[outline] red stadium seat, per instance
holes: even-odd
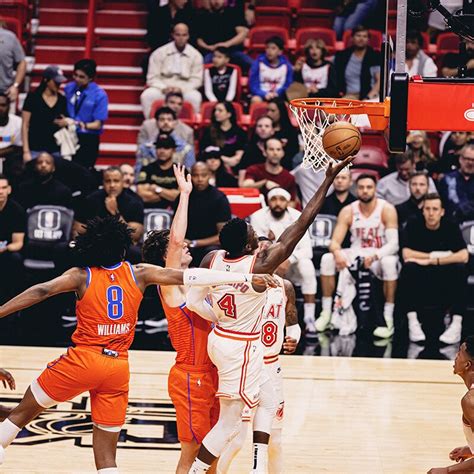
[[[373,49],[377,50],[381,50],[382,43],[383,41],[381,32],[377,30],[369,30],[369,44]],[[346,30],[343,35],[343,41],[346,48],[351,46],[352,42],[352,30]]]
[[[329,53],[333,53],[335,49],[336,43],[336,36],[335,31],[329,28],[324,28],[315,27],[311,28],[302,28],[296,31],[296,51],[302,52],[304,48],[305,43],[310,39],[321,39],[325,42],[327,49]]]
[[[13,18],[18,19],[21,25],[25,25],[27,21],[28,17],[28,11],[29,9],[28,0],[0,0],[0,12],[2,16],[7,16]]]
[[[242,72],[241,68],[238,65],[228,64],[228,66],[237,70],[237,88],[236,93],[235,100],[240,100],[241,95],[242,91],[242,83],[241,85]],[[209,69],[213,67],[213,65],[211,64],[205,64],[204,67],[205,69]]]
[[[363,145],[360,150],[355,159],[353,163],[354,168],[359,168],[370,169],[378,171],[387,168],[387,163],[388,159],[387,156],[381,148],[374,146],[367,145]]]
[[[267,114],[267,105],[269,105],[265,102],[257,102],[255,103],[251,103],[249,112],[250,118],[250,125],[253,127],[258,119],[260,117]]]
[[[296,28],[316,27],[314,26],[332,28],[335,14],[334,0],[299,0],[299,3],[296,8],[297,13]]]
[[[388,153],[387,142],[385,136],[379,132],[367,130],[362,133],[362,142],[363,146],[370,146],[379,148],[386,154]]]
[[[442,33],[438,36],[436,44],[437,44],[437,54],[444,54],[448,52],[452,52],[459,53],[459,47],[460,39],[456,34],[448,32],[449,33]]]
[[[252,188],[218,188],[227,196],[231,209],[232,215],[236,216],[243,219],[262,208],[262,198],[258,189]]]
[[[193,125],[195,123],[196,119],[193,106],[188,102],[183,102],[183,107],[180,114],[178,118],[185,123],[189,125]],[[155,100],[152,104],[149,118],[154,118],[155,113],[158,109],[164,105],[164,100]]]
[[[249,53],[262,53],[265,49],[265,41],[269,38],[273,36],[278,36],[282,38],[285,45],[288,45],[289,35],[288,30],[281,27],[263,26],[261,27],[255,27],[250,30],[249,39]]]
[[[212,113],[215,106],[217,102],[204,102],[201,106],[201,126],[207,126],[211,123]],[[231,102],[236,112],[237,123],[241,126],[242,124],[243,110],[242,105],[238,102]]]
[[[260,26],[272,26],[277,24],[287,30],[289,30],[291,26],[291,12],[290,8],[285,7],[265,6],[261,6],[259,5],[255,7],[255,13],[256,23]]]
[[[21,43],[23,36],[23,30],[21,22],[16,18],[4,16],[0,16],[0,21],[4,22],[7,30],[13,31]]]
[[[351,171],[351,176],[354,183],[358,176],[362,174],[369,174],[374,176],[378,180],[380,177],[379,172],[375,170],[366,168],[352,168]]]

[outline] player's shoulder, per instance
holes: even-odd
[[[294,286],[293,286],[292,282],[286,279],[282,279],[283,287],[285,293],[287,297],[295,294]]]
[[[461,401],[461,403],[463,410],[467,409],[472,410],[474,410],[474,389],[470,389],[463,397]]]
[[[202,268],[210,268],[211,265],[216,256],[222,251],[219,250],[215,250],[211,251],[207,254],[205,256],[202,260],[200,266]]]

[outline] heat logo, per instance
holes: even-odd
[[[464,114],[464,118],[469,121],[474,122],[474,102],[472,105],[472,108],[466,110]]]

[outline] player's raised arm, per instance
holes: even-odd
[[[49,281],[40,283],[29,288],[1,306],[0,307],[0,318],[37,304],[57,294],[71,292],[77,292],[80,298],[85,290],[87,275],[86,270],[78,268],[72,268],[59,277]]]
[[[281,235],[277,242],[266,251],[266,255],[258,265],[258,271],[266,273],[273,273],[280,264],[290,257],[294,250],[297,244],[314,221],[322,206],[330,186],[339,172],[354,160],[355,156],[350,156],[336,165],[330,163],[326,171],[326,176],[322,184],[303,210],[301,215],[296,222],[289,226]]]

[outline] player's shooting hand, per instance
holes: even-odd
[[[296,340],[297,339],[292,338],[289,336],[285,336],[285,339],[283,344],[284,354],[293,354],[296,350],[298,344]]]
[[[7,388],[7,386],[12,390],[16,390],[16,385],[15,381],[13,377],[9,372],[5,370],[0,368],[0,380],[2,381],[4,388]]]
[[[457,462],[465,460],[467,458],[472,456],[472,453],[469,447],[470,446],[463,446],[461,447],[457,447],[452,450],[449,454],[449,458]]]
[[[348,156],[348,157],[334,165],[332,162],[330,162],[326,171],[326,178],[333,180],[341,170],[348,166],[355,158],[355,156]]]
[[[252,277],[252,284],[258,286],[264,286],[268,288],[274,288],[280,286],[278,280],[273,277],[272,275],[266,274],[254,274]]]
[[[173,167],[174,175],[175,175],[180,193],[187,194],[189,195],[192,191],[193,188],[191,178],[191,174],[185,175],[185,166],[178,164],[174,164]]]

